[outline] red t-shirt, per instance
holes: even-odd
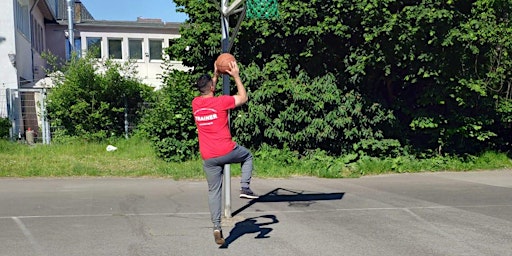
[[[203,159],[207,159],[226,155],[234,149],[235,143],[232,139],[228,123],[228,110],[235,108],[235,100],[233,96],[225,95],[217,97],[197,97],[192,100],[192,109],[198,132],[199,146],[201,155]]]

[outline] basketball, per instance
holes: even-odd
[[[223,53],[219,55],[216,61],[217,71],[220,73],[226,74],[227,73],[226,71],[230,70],[229,62],[236,61],[235,57],[232,54],[228,53]]]

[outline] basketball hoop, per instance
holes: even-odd
[[[267,19],[278,18],[279,16],[278,4],[277,0],[246,0],[246,17],[252,19]]]

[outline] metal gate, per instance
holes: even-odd
[[[45,144],[50,144],[50,127],[47,116],[46,103],[47,89],[7,89],[4,91],[0,92],[0,117],[8,117],[12,124],[10,131],[10,136],[11,140],[26,140],[29,133],[30,140]]]

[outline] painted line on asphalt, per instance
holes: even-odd
[[[244,211],[244,213],[258,214],[263,213],[303,213],[326,212],[349,211],[373,211],[396,210],[432,209],[447,209],[470,208],[506,207],[512,207],[511,203],[506,205],[472,205],[450,206],[429,206],[407,207],[380,207],[358,208],[341,208],[326,210],[327,209],[317,210],[293,210],[275,211],[271,210],[265,211],[257,210],[259,211]],[[93,217],[134,217],[138,216],[142,217],[147,216],[168,216],[166,217],[189,215],[205,215],[209,216],[210,212],[183,212],[181,213],[123,213],[101,214],[88,214],[66,215],[37,215],[15,216],[0,216],[0,219],[19,219],[42,218],[70,218]]]
[[[31,233],[22,221],[17,217],[12,217],[12,218],[16,223],[21,230],[22,232],[29,241],[36,253],[36,255],[45,255],[43,250],[42,248],[35,239]]]
[[[13,216],[8,216],[0,217],[0,219],[17,218],[21,219],[40,218],[69,218],[92,217],[120,217],[143,216],[162,216],[185,215],[210,215],[210,212],[195,212],[193,213],[185,212],[183,213],[123,213],[101,214],[80,214],[72,215],[74,214],[68,215],[39,215]]]

